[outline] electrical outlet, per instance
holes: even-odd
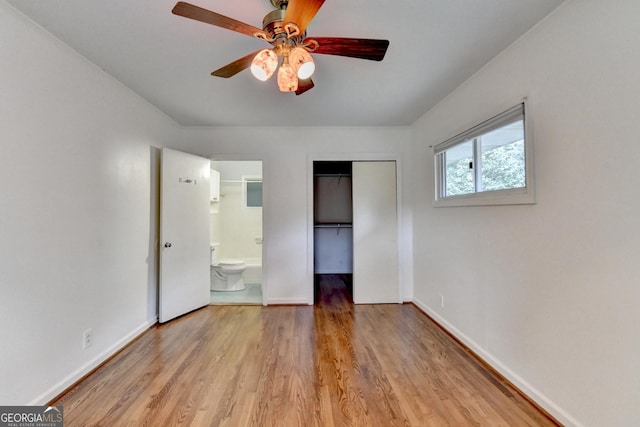
[[[441,294],[439,294],[440,298],[440,304],[441,308],[444,308],[444,296]]]
[[[92,346],[93,342],[93,331],[91,327],[83,332],[82,349],[86,349]]]

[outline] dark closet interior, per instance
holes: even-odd
[[[352,229],[353,221],[352,198],[352,161],[315,161],[313,166],[314,184],[314,271],[315,297],[318,302],[318,294],[321,284],[329,281],[333,283],[342,282],[346,288],[350,297],[352,293],[353,255],[353,236]]]

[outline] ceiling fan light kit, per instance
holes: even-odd
[[[277,80],[279,89],[284,92],[294,92],[299,95],[314,87],[311,77],[315,70],[315,65],[311,53],[334,55],[379,61],[383,59],[389,44],[388,40],[324,37],[306,38],[306,27],[326,0],[269,0],[276,9],[264,16],[262,29],[244,23],[185,2],[178,2],[172,10],[173,14],[231,30],[263,40],[271,44],[273,48],[261,50],[247,55],[211,73],[214,76],[228,78],[249,67],[252,73],[258,80],[266,81],[278,70]]]
[[[251,68],[250,69],[252,73],[258,80],[265,81],[269,79],[274,73],[278,65],[278,57],[272,49],[263,49],[255,56],[251,64]]]
[[[278,76],[277,80],[280,91],[285,92],[295,92],[298,88],[298,77],[294,69],[289,63],[287,57],[284,57],[283,62],[278,71]]]
[[[289,57],[289,61],[292,65],[296,71],[297,76],[301,79],[305,79],[310,78],[315,70],[315,64],[311,56],[308,51],[304,48],[300,47],[296,47],[291,50]]]

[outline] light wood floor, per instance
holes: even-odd
[[[322,281],[316,306],[209,306],[166,324],[154,327],[56,402],[63,405],[66,426],[249,426],[556,426],[513,390],[487,371],[413,305],[352,305],[339,278],[331,276]]]

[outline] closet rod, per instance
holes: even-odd
[[[313,226],[316,228],[352,228],[352,224],[350,223],[336,223],[334,224],[317,224]]]

